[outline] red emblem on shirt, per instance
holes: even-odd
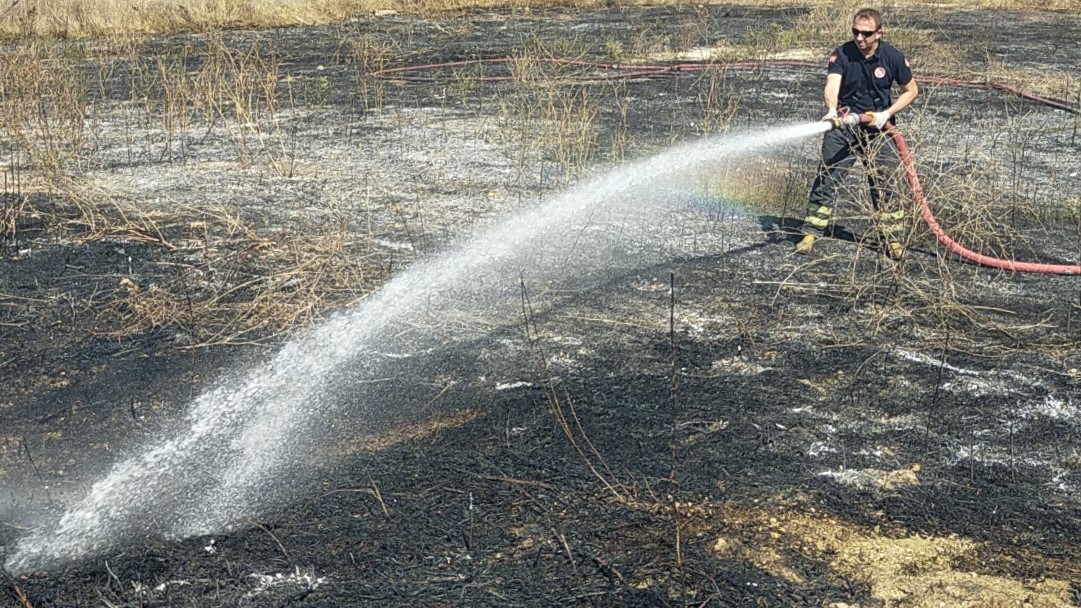
[[[886,72],[885,68],[880,66],[875,69],[874,74],[875,77],[880,79],[885,77],[886,76]]]
[[[835,63],[837,59],[837,56],[835,55],[831,55],[829,58],[829,63]]]
[[[905,61],[905,65],[906,67],[910,67],[910,64],[908,59],[906,57]]]

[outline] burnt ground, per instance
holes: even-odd
[[[526,335],[521,310],[439,311],[449,328],[428,356],[401,362],[384,403],[336,410],[346,431],[324,448],[336,457],[307,471],[307,485],[287,502],[217,534],[168,541],[152,526],[94,557],[30,567],[4,583],[3,605],[53,606],[640,605],[1072,606],[1081,603],[1081,412],[1081,285],[1075,277],[1020,275],[969,266],[943,253],[921,227],[903,264],[888,262],[858,236],[869,230],[857,207],[863,191],[854,175],[836,236],[810,258],[794,258],[783,218],[795,216],[812,167],[813,140],[690,180],[663,225],[636,227],[634,260],[594,274],[571,265],[567,280],[527,286],[534,306]],[[234,127],[213,124],[171,143],[150,124],[131,136],[129,94],[119,85],[96,105],[97,157],[80,177],[86,190],[155,215],[165,235],[80,233],[57,220],[75,212],[64,196],[19,193],[26,217],[0,263],[1,392],[0,397],[0,554],[10,559],[37,519],[79,496],[109,465],[178,421],[201,391],[268,358],[286,338],[271,331],[205,347],[194,324],[167,319],[142,324],[129,279],[142,295],[175,282],[182,263],[224,277],[191,226],[226,209],[267,240],[341,224],[358,246],[341,251],[373,267],[357,289],[363,292],[593,173],[701,135],[817,116],[821,74],[789,67],[532,87],[443,69],[418,72],[431,80],[360,79],[354,41],[388,50],[393,66],[540,52],[608,61],[614,47],[651,60],[790,23],[801,11],[709,7],[521,15],[478,13],[443,22],[391,17],[327,28],[224,34],[232,49],[268,43],[307,97],[287,115],[289,155],[267,151],[245,166]],[[928,85],[905,128],[920,157],[921,177],[942,221],[986,250],[1066,264],[1081,259],[1077,117],[988,90]],[[980,26],[972,44],[1009,68],[1077,66],[1076,49],[1050,44],[1041,31],[1079,32],[1076,16],[963,12],[904,16],[905,26],[936,36],[946,16]],[[586,145],[551,106],[563,104],[570,114],[593,113]],[[203,37],[157,40],[150,49],[203,48]]]

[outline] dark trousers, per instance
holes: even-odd
[[[830,221],[837,189],[858,156],[868,171],[868,178],[876,228],[879,233],[897,241],[904,228],[904,209],[900,206],[897,192],[900,158],[895,144],[887,133],[873,129],[858,127],[835,129],[826,132],[823,137],[819,170],[811,188],[806,216],[802,228],[803,233],[821,236],[826,230]]]

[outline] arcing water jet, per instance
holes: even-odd
[[[473,314],[498,309],[501,303],[515,302],[519,275],[540,281],[567,281],[570,275],[595,283],[612,271],[660,261],[671,252],[642,252],[626,233],[652,235],[671,218],[672,210],[648,196],[650,188],[707,166],[827,130],[830,125],[818,122],[700,140],[609,172],[498,225],[481,236],[437,258],[415,264],[358,307],[340,313],[289,342],[269,362],[196,398],[175,435],[162,437],[118,463],[60,516],[19,539],[5,566],[16,573],[90,557],[147,536],[177,539],[227,530],[298,497],[335,438],[347,437],[352,427],[385,416],[384,410],[403,407],[399,391],[380,382],[394,376],[394,358],[429,352],[440,342],[439,336],[425,335],[417,327],[432,324],[431,314],[465,307]]]

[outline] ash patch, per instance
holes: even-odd
[[[3,592],[54,605],[166,603],[377,605],[414,603],[495,605],[719,603],[909,605],[960,580],[973,595],[1066,605],[1075,600],[1079,530],[1076,281],[1070,277],[1017,276],[956,264],[919,231],[908,263],[893,267],[857,238],[830,240],[812,260],[790,257],[782,226],[800,213],[814,142],[755,158],[738,179],[759,187],[790,180],[769,205],[710,183],[728,168],[688,179],[665,220],[628,234],[626,249],[640,254],[636,264],[599,277],[579,276],[564,285],[525,283],[533,312],[509,305],[484,318],[450,313],[433,317],[446,342],[403,358],[391,392],[404,404],[368,433],[343,418],[336,456],[306,470],[314,489],[283,508],[214,536],[165,541],[150,531],[105,556],[7,581]],[[195,327],[153,326],[120,337],[101,312],[129,303],[125,278],[146,292],[187,262],[211,276],[217,259],[197,250],[198,220],[238,216],[267,243],[341,226],[343,258],[382,269],[358,281],[360,298],[403,269],[608,168],[697,136],[817,114],[821,75],[785,68],[626,83],[623,97],[608,83],[549,89],[453,78],[434,83],[386,83],[382,92],[356,86],[359,67],[337,50],[344,38],[326,29],[296,28],[270,36],[290,61],[282,73],[308,83],[309,99],[258,125],[233,123],[176,141],[150,127],[125,136],[124,90],[95,116],[103,162],[88,171],[86,191],[113,202],[187,216],[164,234],[184,255],[172,254],[147,235],[56,235],[41,214],[0,262],[4,377],[0,392],[0,466],[6,513],[58,510],[124,450],[179,419],[192,399],[221,377],[259,364],[284,337],[188,350]],[[990,225],[1010,230],[980,248],[1034,259],[1073,260],[1077,156],[1067,116],[993,94],[942,87],[926,90],[927,106],[908,128],[934,205],[950,228],[966,228],[968,209],[955,196],[975,183],[985,183]],[[694,47],[756,33],[765,22],[788,23],[803,12],[715,7],[537,16],[511,25],[495,12],[465,17],[458,30],[414,18],[359,23],[349,34],[399,38],[408,63],[514,52],[523,32],[554,44],[573,31],[601,32],[630,47],[642,32],[634,17],[682,31],[705,22]],[[1027,34],[998,22],[986,42],[1012,62]],[[856,235],[869,227],[857,204],[863,185],[853,175],[841,221]],[[0,534],[5,559],[30,524],[5,517]],[[238,31],[225,37],[239,49],[269,36]],[[578,139],[566,128],[595,111],[595,119]],[[176,45],[203,43],[197,37],[160,41],[163,54]],[[717,115],[709,99],[731,103],[730,120]],[[960,116],[980,115],[979,129],[960,128]],[[565,100],[571,117],[545,112]],[[32,200],[39,209],[64,200]]]

